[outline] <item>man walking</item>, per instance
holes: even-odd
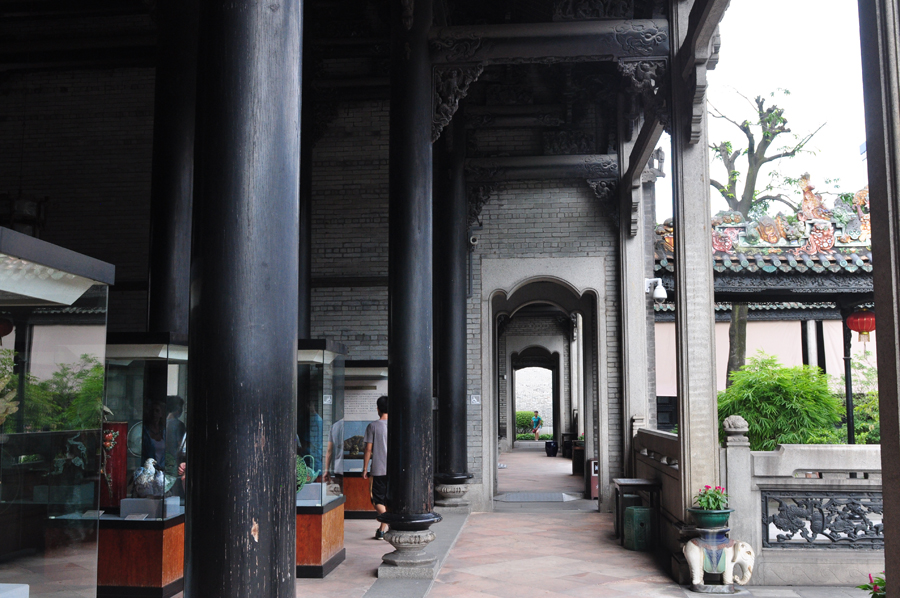
[[[376,511],[380,515],[385,513],[388,494],[388,481],[386,468],[387,440],[388,397],[383,395],[377,399],[376,404],[379,419],[369,424],[366,429],[364,437],[365,447],[363,469],[363,478],[367,479],[371,474],[371,499]],[[387,524],[381,523],[375,534],[375,539],[384,539],[384,534],[388,528]],[[368,471],[370,459],[372,463],[371,472]]]

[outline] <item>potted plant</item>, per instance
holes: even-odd
[[[724,487],[707,485],[700,489],[694,501],[697,506],[688,508],[698,528],[704,528],[709,529],[723,527],[727,525],[730,515],[734,510],[727,507],[728,496]]]

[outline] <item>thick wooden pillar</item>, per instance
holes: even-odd
[[[188,324],[195,123],[196,105],[196,75],[198,16],[198,0],[160,0],[157,4],[157,20],[159,33],[155,87],[151,196],[151,230],[149,271],[148,330],[152,332],[170,332],[187,334]]]
[[[295,445],[298,307],[298,202],[301,3],[258,3],[247,0],[205,0],[201,3],[198,72],[194,219],[191,282],[189,392],[189,424],[186,585],[186,598],[219,597],[287,598],[295,596]]]
[[[301,111],[300,181],[299,192],[300,196],[299,219],[299,283],[298,306],[298,339],[311,339],[311,311],[312,295],[311,291],[312,237],[312,169],[315,140],[313,136],[314,117],[312,96],[313,92],[313,80],[311,75],[302,80]],[[307,73],[311,73],[311,44],[305,40],[303,47],[303,54],[302,58],[304,69]],[[308,3],[304,9],[305,15],[310,12]]]
[[[439,438],[436,481],[440,507],[465,506],[466,481],[473,476],[467,470],[467,409],[466,402],[467,380],[466,355],[467,325],[467,295],[468,212],[465,170],[465,129],[463,116],[458,113],[437,143],[445,143],[448,159],[446,171],[438,174],[448,177],[443,181],[438,181],[436,187],[443,188],[441,201],[435,201],[435,251],[437,304],[440,305],[438,365],[439,393]]]
[[[878,359],[879,397],[885,533],[885,570],[895,571],[900,564],[900,536],[897,532],[897,523],[900,519],[900,427],[900,11],[893,0],[859,0],[860,28],[866,120],[866,136],[872,230],[872,251],[878,274],[873,282],[878,320],[877,349]],[[900,594],[895,584],[888,591],[889,598],[897,598]]]
[[[379,518],[392,527],[386,538],[399,550],[384,556],[386,564],[406,567],[429,566],[432,562],[420,553],[407,559],[402,552],[412,545],[422,549],[435,536],[427,529],[441,517],[433,512],[433,435],[432,422],[433,392],[432,191],[432,70],[428,41],[432,18],[432,6],[429,0],[412,1],[392,0],[391,89],[389,172],[389,361],[390,410],[388,438],[388,472],[391,496],[387,513]]]

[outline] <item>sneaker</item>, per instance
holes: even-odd
[[[383,540],[384,538],[384,532],[379,529],[375,531],[375,536],[374,536],[376,540]]]

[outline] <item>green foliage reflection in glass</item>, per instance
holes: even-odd
[[[819,368],[806,366],[790,367],[782,366],[774,356],[767,355],[760,351],[739,370],[731,374],[732,386],[718,394],[718,411],[720,424],[730,415],[740,415],[748,421],[751,450],[774,450],[778,444],[804,444],[812,442],[834,428],[835,424],[839,422],[842,414],[842,402],[833,393],[829,385],[828,377]]]
[[[104,367],[94,355],[85,354],[74,364],[61,364],[49,379],[41,380],[30,374],[26,374],[25,385],[24,418],[26,431],[91,429],[100,427],[103,411]],[[14,362],[14,352],[10,349],[0,349],[0,429],[6,432],[15,432],[16,413],[19,407],[19,400],[17,396],[18,377],[13,374]]]

